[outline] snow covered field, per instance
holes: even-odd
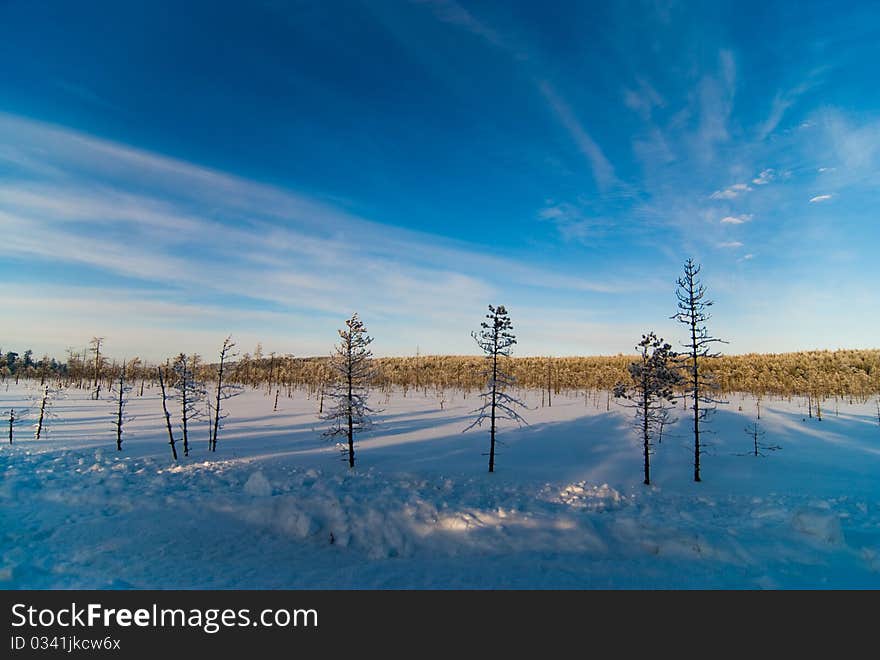
[[[476,396],[448,393],[443,411],[434,392],[373,396],[383,410],[376,429],[358,444],[356,470],[350,471],[322,434],[315,400],[298,391],[272,411],[274,396],[251,391],[229,402],[230,414],[214,455],[207,451],[208,421],[195,424],[190,456],[173,463],[156,388],[141,397],[132,397],[130,413],[134,415],[120,453],[116,451],[108,401],[91,401],[77,389],[57,401],[44,438],[35,442],[29,422],[17,427],[15,443],[0,448],[0,588],[880,588],[880,435],[875,406],[826,403],[823,421],[808,419],[802,401],[763,400],[760,421],[768,443],[784,447],[765,458],[738,455],[751,449],[744,427],[755,419],[755,399],[735,396],[714,415],[701,484],[693,484],[687,411],[677,410],[680,421],[667,432],[653,459],[653,487],[642,486],[641,449],[631,428],[630,411],[572,394],[555,396],[552,407],[540,407],[541,393],[528,393],[527,427],[502,426],[496,474],[487,474],[488,432],[479,428],[464,434]],[[0,411],[22,404],[26,389],[12,385],[0,394]]]

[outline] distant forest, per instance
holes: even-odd
[[[706,371],[714,377],[722,393],[741,392],[756,395],[839,397],[863,401],[880,393],[880,349],[811,351],[774,354],[723,355],[706,362]],[[575,357],[507,357],[508,370],[520,388],[543,389],[548,395],[571,391],[596,392],[609,391],[628,376],[627,369],[636,356],[619,354],[614,356]],[[481,372],[483,358],[479,356],[420,356],[374,358],[374,386],[382,388],[398,387],[404,390],[479,389],[485,385]],[[105,358],[94,345],[79,352],[71,350],[63,361],[46,355],[36,359],[31,350],[0,352],[0,382],[23,379],[55,382],[66,387],[91,388],[96,381],[111,382],[118,374],[121,365]],[[306,388],[314,390],[323,388],[330,377],[329,358],[265,354],[259,346],[254,352],[237,356],[227,367],[229,380],[253,388],[283,389]],[[128,379],[153,384],[157,365],[134,359],[127,362]],[[196,369],[204,379],[213,379],[218,364],[195,356]]]

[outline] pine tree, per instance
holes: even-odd
[[[184,456],[189,456],[189,424],[201,416],[201,405],[206,395],[206,390],[203,383],[196,378],[195,369],[198,363],[198,355],[189,356],[179,353],[172,366],[175,377],[173,386],[177,393],[177,397],[180,403],[181,417],[180,421],[182,433]]]
[[[676,292],[678,311],[672,318],[687,326],[690,338],[683,345],[687,350],[689,378],[685,387],[685,394],[692,399],[694,438],[694,482],[701,482],[701,472],[700,459],[703,449],[700,438],[701,424],[721,401],[710,394],[717,389],[716,383],[704,372],[705,361],[719,356],[721,354],[711,352],[710,347],[715,343],[727,343],[710,335],[705,324],[711,317],[707,309],[713,305],[713,301],[706,299],[706,291],[698,277],[702,267],[689,258],[684,265],[684,276],[678,279]]]
[[[113,385],[111,389],[111,399],[113,406],[111,414],[113,420],[112,424],[115,430],[117,451],[121,451],[123,431],[125,423],[133,420],[134,418],[126,414],[125,409],[127,405],[132,386],[127,383],[126,378],[126,363],[123,359],[118,378],[114,379]]]
[[[375,375],[372,362],[372,353],[369,348],[374,338],[368,336],[366,327],[356,313],[345,322],[346,327],[338,331],[340,342],[334,349],[329,368],[329,388],[325,395],[330,399],[328,410],[319,416],[321,420],[331,422],[323,436],[333,438],[344,436],[347,442],[339,447],[353,470],[355,464],[355,438],[357,434],[370,430],[373,424],[372,415],[380,411],[369,408],[368,403],[371,382]]]
[[[228,413],[223,407],[223,402],[240,394],[243,389],[241,385],[224,381],[225,372],[227,361],[236,356],[232,351],[235,346],[231,336],[227,336],[221,347],[216,390],[213,405],[210,410],[213,421],[209,444],[209,451],[216,452],[217,439],[222,420],[228,417]]]
[[[512,347],[516,342],[512,323],[504,306],[493,307],[488,305],[489,313],[485,318],[490,322],[482,321],[480,332],[472,332],[472,336],[485,355],[489,367],[481,373],[487,380],[486,390],[479,395],[484,403],[472,412],[477,414],[476,420],[464,430],[469,430],[475,426],[481,426],[486,419],[490,419],[490,428],[489,473],[494,472],[495,464],[497,419],[501,417],[515,421],[521,425],[527,423],[514,408],[519,407],[526,408],[525,404],[509,394],[505,391],[515,385],[515,378],[504,370],[499,362],[499,358],[508,358],[511,354]]]
[[[768,452],[780,450],[782,446],[765,444],[764,439],[766,432],[760,428],[759,422],[755,421],[744,429],[745,434],[748,435],[752,442],[752,450],[747,453],[738,455],[751,455],[755,457],[766,457]]]
[[[683,380],[676,363],[677,354],[671,350],[672,346],[651,332],[643,336],[636,348],[639,352],[640,359],[631,363],[628,369],[632,382],[631,384],[618,383],[614,389],[614,396],[632,402],[626,406],[635,409],[637,422],[642,437],[644,464],[644,485],[650,485],[650,456],[653,451],[653,437],[657,436],[659,441],[664,426],[670,422],[668,417],[670,405],[675,400],[674,387],[680,384]]]

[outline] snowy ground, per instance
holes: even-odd
[[[148,389],[143,398],[133,397],[129,411],[136,416],[121,452],[116,452],[108,401],[93,402],[76,389],[58,401],[45,438],[35,442],[29,422],[17,427],[15,444],[0,447],[0,588],[826,588],[880,588],[880,435],[875,406],[827,403],[823,421],[806,418],[802,402],[763,400],[760,414],[766,442],[784,447],[766,458],[735,455],[751,449],[743,428],[755,418],[755,400],[736,396],[715,414],[701,484],[693,484],[686,411],[656,450],[652,488],[641,485],[641,450],[630,427],[630,411],[577,395],[554,397],[552,407],[541,407],[541,393],[528,394],[527,428],[503,426],[496,474],[486,474],[488,433],[479,429],[462,434],[476,401],[450,392],[443,411],[434,392],[374,398],[383,409],[377,429],[359,443],[356,470],[351,472],[320,433],[315,401],[299,390],[292,399],[281,396],[277,413],[265,392],[249,392],[229,402],[231,414],[214,454],[207,453],[207,422],[196,424],[191,456],[173,464],[156,391]],[[0,411],[22,403],[26,390],[12,385],[0,394]]]

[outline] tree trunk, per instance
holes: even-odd
[[[216,395],[213,428],[209,443],[209,448],[212,452],[216,451],[216,445],[219,426],[219,422],[221,411],[221,404],[222,382],[225,358],[225,343],[224,348],[221,352],[221,356],[218,373],[218,381]]]
[[[167,407],[167,402],[166,391],[161,367],[157,367],[162,397],[162,405],[169,437],[169,443],[171,447],[173,458],[176,462],[178,460],[171,422],[171,417]]]
[[[644,485],[650,485],[650,445],[649,422],[649,397],[646,389],[643,393],[643,439],[644,461]],[[647,384],[642,386],[647,388]]]
[[[349,464],[350,470],[354,468],[355,462],[353,440],[353,418],[352,414],[353,396],[353,360],[351,339],[349,337],[348,350],[347,380],[348,390],[348,404],[347,408],[348,412],[348,427],[347,431]]]
[[[696,311],[694,305],[694,297],[693,280],[690,280],[690,292],[691,318],[692,357],[693,397],[694,425],[694,482],[701,482],[700,469],[700,456],[699,401],[700,395],[699,380],[698,349],[696,325]]]
[[[547,372],[547,397],[548,407],[552,407],[551,386],[552,386],[551,377],[551,362],[548,361]]]
[[[40,439],[41,435],[45,412],[46,407],[48,398],[48,386],[46,386],[43,393],[38,421],[37,429],[35,435],[35,439],[38,440]]]
[[[184,382],[181,391],[182,417],[182,429],[184,452],[184,456],[188,458],[188,439],[187,424],[188,418],[186,393],[187,389],[186,376],[186,370],[184,366],[183,375],[180,377],[184,378]]]
[[[495,334],[493,350],[492,392],[492,397],[490,415],[490,438],[489,471],[490,473],[494,472],[495,454],[496,411],[497,377],[497,358],[498,352],[497,331]]]
[[[123,367],[119,382],[119,397],[117,403],[117,418],[116,422],[117,432],[117,451],[121,451],[122,438],[123,420],[124,392],[124,365]]]

